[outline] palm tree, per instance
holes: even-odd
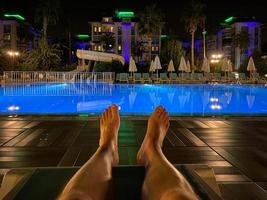
[[[199,1],[195,0],[191,0],[187,6],[185,8],[181,19],[185,24],[186,31],[190,33],[191,35],[191,61],[192,69],[194,70],[195,65],[194,62],[194,41],[195,33],[197,30],[198,26],[204,25],[203,24],[203,22],[205,18],[204,11],[205,5]]]
[[[54,45],[56,44],[50,46],[48,45],[46,40],[44,38],[39,41],[39,44],[37,48],[33,50],[26,53],[25,64],[30,66],[34,66],[32,67],[39,70],[50,70],[54,67],[58,67],[59,63],[60,65],[61,60],[60,56],[62,52],[59,50],[58,45]]]
[[[182,47],[182,42],[174,38],[170,38],[169,40],[168,38],[162,47],[161,55],[162,57],[162,61],[168,62],[172,59],[174,63],[174,66],[179,66],[180,60],[182,55],[183,57],[185,52]]]
[[[154,5],[150,6],[145,7],[143,11],[139,13],[139,15],[138,16],[140,21],[138,26],[139,30],[139,34],[147,39],[149,43],[149,58],[151,61],[151,56],[152,40],[154,35],[160,35],[164,24],[163,21],[163,16],[160,10]]]
[[[109,51],[113,49],[114,47],[114,45],[116,41],[113,33],[109,32],[104,33],[101,37],[101,43],[103,44],[103,48],[105,51]]]
[[[46,42],[47,37],[47,33],[48,25],[54,25],[57,23],[58,19],[59,1],[60,0],[40,0],[38,4],[39,5],[37,9],[36,10],[36,19],[37,21],[42,23],[43,33],[43,37],[45,40]]]

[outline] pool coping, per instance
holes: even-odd
[[[0,120],[23,120],[21,121],[30,120],[34,121],[47,120],[67,120],[65,121],[73,120],[77,120],[81,121],[86,120],[96,120],[100,118],[100,115],[94,116],[85,116],[81,117],[76,115],[19,115],[15,116],[7,115],[0,115]],[[218,120],[245,121],[249,120],[252,121],[267,121],[267,116],[203,116],[205,117],[197,116],[170,116],[170,120],[193,120],[191,119],[200,120]],[[122,114],[121,119],[126,120],[146,120],[150,117],[148,116],[139,116],[123,115]]]

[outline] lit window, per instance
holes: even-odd
[[[98,51],[101,51],[101,46],[98,46]]]
[[[11,39],[11,34],[4,34],[3,40],[4,39],[6,41],[10,41]]]
[[[112,26],[111,25],[110,31],[113,32],[114,27]]]
[[[102,28],[100,27],[98,27],[98,32],[101,32],[102,30]]]
[[[118,48],[119,51],[121,51],[121,45],[119,45]]]
[[[97,32],[97,27],[95,26],[94,28],[94,32]]]
[[[152,47],[152,51],[155,51],[155,49],[153,45]]]
[[[94,50],[96,51],[97,50],[97,46],[94,46]]]
[[[109,22],[109,18],[104,18],[104,22]]]
[[[157,45],[155,48],[156,51],[159,51],[159,47]]]

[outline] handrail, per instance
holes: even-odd
[[[40,71],[5,71],[4,74],[4,82],[7,83],[36,83],[40,82],[49,83],[58,83],[77,82],[104,82],[113,83],[115,79],[115,73],[113,72],[62,72]]]

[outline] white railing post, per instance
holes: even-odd
[[[115,74],[112,72],[61,72],[39,71],[11,71],[7,72],[5,71],[3,76],[4,82],[17,83],[26,83],[30,82],[32,83],[41,82],[48,83],[46,82],[55,83],[75,82],[79,82],[81,83],[88,80],[88,81],[93,82],[105,82],[112,83],[114,78],[115,78]]]

